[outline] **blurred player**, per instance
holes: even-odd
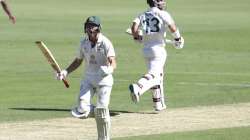
[[[150,89],[152,90],[153,106],[156,111],[160,111],[166,109],[164,98],[163,84],[164,68],[165,63],[167,56],[166,51],[164,47],[166,44],[165,39],[165,35],[168,29],[170,31],[174,39],[174,48],[183,48],[184,44],[184,40],[175,24],[175,23],[170,14],[166,11],[164,11],[165,4],[165,0],[147,0],[147,4],[151,7],[148,10],[136,17],[132,24],[131,31],[132,31],[133,39],[143,44],[144,45],[143,52],[144,56],[147,66],[148,71],[143,77],[139,79],[137,83],[129,85],[130,93],[133,102],[138,103],[139,101],[139,97],[145,92]]]
[[[85,73],[84,78],[81,82],[79,97],[77,102],[78,104],[71,112],[74,117],[79,118],[86,118],[92,113],[94,113],[96,121],[98,134],[98,140],[110,140],[110,130],[111,124],[110,119],[109,108],[110,96],[113,83],[113,77],[112,75],[113,71],[116,67],[115,52],[112,44],[109,39],[104,36],[101,32],[101,25],[99,17],[95,16],[90,16],[86,21],[84,25],[84,30],[86,34],[81,43],[80,47],[74,60],[65,70],[62,70],[60,74],[57,74],[57,78],[61,80],[80,66],[83,60],[85,61]],[[95,94],[97,96],[96,107],[92,103],[92,99]]]
[[[0,0],[0,2],[4,10],[13,24],[15,24],[16,20],[16,19],[12,14],[7,3],[6,4],[5,0]]]

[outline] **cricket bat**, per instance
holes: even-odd
[[[168,44],[169,44],[173,45],[174,43],[174,41],[167,39],[165,39],[165,43]],[[126,29],[126,33],[129,35],[133,35],[132,34],[131,28],[127,28],[129,29]],[[142,32],[143,31],[139,30],[139,34],[142,34]]]
[[[43,54],[46,58],[49,63],[56,72],[59,73],[61,72],[61,69],[58,64],[51,52],[47,47],[42,41],[37,41],[35,42],[39,48],[42,52]],[[69,88],[69,84],[68,83],[66,80],[67,79],[62,79],[63,82],[66,87]]]

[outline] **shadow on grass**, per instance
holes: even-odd
[[[69,112],[72,110],[68,109],[64,109],[48,108],[10,108],[8,109],[15,110],[30,111],[45,111],[49,112],[47,111],[63,112]],[[137,114],[159,114],[156,112],[135,112],[131,111],[117,110],[110,110],[110,116],[118,116],[122,114],[132,113]]]
[[[158,112],[150,112],[136,111],[129,111],[115,110],[111,110],[111,112],[116,112],[122,114],[132,113],[135,114],[158,114]]]
[[[69,109],[59,109],[45,108],[10,108],[8,109],[15,110],[30,111],[49,111],[64,112],[68,112],[71,110]]]

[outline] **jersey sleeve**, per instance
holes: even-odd
[[[84,48],[83,50],[84,46],[84,41],[81,41],[80,46],[77,51],[76,54],[76,58],[80,59],[84,59]]]
[[[115,51],[112,43],[110,43],[112,42],[107,39],[106,41],[107,53],[107,57],[115,57]]]
[[[161,16],[164,22],[168,25],[170,25],[175,24],[175,23],[173,19],[169,13],[165,11],[162,11]]]

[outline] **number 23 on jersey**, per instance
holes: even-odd
[[[145,13],[143,20],[143,30],[144,30],[146,34],[151,34],[156,33],[160,31],[160,21],[159,17],[156,16],[151,13]]]

